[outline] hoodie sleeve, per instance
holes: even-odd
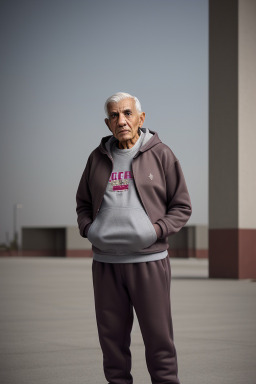
[[[87,233],[91,223],[92,223],[93,219],[92,199],[88,181],[90,169],[90,156],[89,158],[84,171],[81,178],[78,188],[76,196],[76,200],[77,206],[76,204],[77,220],[79,229],[81,237],[87,237]]]
[[[177,159],[172,165],[170,165],[166,172],[166,179],[167,201],[167,210],[165,216],[164,216],[156,222],[162,229],[161,239],[171,235],[178,232],[186,223],[191,215],[192,211],[191,201],[186,184],[185,180],[180,164]]]

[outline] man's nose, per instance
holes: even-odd
[[[124,115],[123,114],[119,114],[118,122],[119,126],[123,126],[126,125],[126,120]]]

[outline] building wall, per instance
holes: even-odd
[[[209,40],[210,51],[209,52],[209,96],[210,100],[209,107],[209,229],[237,228],[238,222],[238,117],[237,109],[238,107],[238,68],[237,57],[238,53],[237,12],[237,0],[228,0],[224,1],[216,0],[209,1],[209,11],[210,15],[209,26],[210,35]]]
[[[33,255],[40,256],[66,256],[66,228],[30,228],[22,227],[22,255],[27,256]]]
[[[239,141],[239,194],[239,228],[248,229],[256,229],[256,206],[255,202],[256,188],[256,153],[255,149],[256,145],[256,56],[256,0],[239,0],[239,33],[238,38],[239,50],[238,54],[239,70],[238,84],[239,90],[239,110],[238,114],[239,118]]]

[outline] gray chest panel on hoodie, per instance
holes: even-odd
[[[113,159],[114,167],[109,181],[105,192],[102,204],[101,209],[110,208],[142,208],[137,191],[135,187],[134,182],[132,171],[132,162],[133,158],[141,146],[144,141],[146,134],[142,133],[134,146],[130,149],[119,149],[117,146],[117,141],[110,139],[110,143],[106,146],[109,150]],[[149,133],[150,137],[152,135]]]

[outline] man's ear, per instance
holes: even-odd
[[[145,120],[145,112],[143,112],[140,114],[139,123],[140,129],[142,127]]]
[[[109,119],[105,118],[104,122],[105,120],[105,123],[111,132],[112,132],[110,126]]]

